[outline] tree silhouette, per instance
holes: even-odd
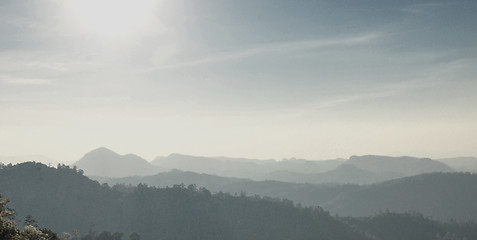
[[[26,226],[32,226],[36,228],[38,228],[38,224],[36,220],[33,219],[32,215],[27,215],[25,218],[23,225]]]

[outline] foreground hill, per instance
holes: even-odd
[[[16,166],[0,166],[0,192],[12,200],[10,206],[17,210],[19,222],[27,215],[32,215],[42,228],[46,227],[60,233],[65,231],[83,234],[104,231],[114,232],[119,231],[126,235],[139,236],[143,239],[251,239],[303,239],[366,240],[383,239],[390,240],[399,239],[414,240],[477,239],[477,223],[446,223],[430,220],[418,214],[400,214],[387,212],[370,217],[354,218],[334,218],[318,207],[306,208],[294,206],[292,202],[273,198],[248,197],[243,194],[236,196],[222,193],[212,194],[206,189],[198,189],[194,186],[175,185],[170,188],[153,188],[142,185],[130,188],[122,186],[110,187],[102,185],[83,176],[81,172],[63,165],[57,169],[36,163],[23,163]],[[2,223],[0,227],[0,239],[10,239],[2,237],[6,230],[12,230],[11,225],[5,225],[9,220],[3,217],[5,208],[0,207],[0,216]],[[15,231],[21,234],[20,229]]]
[[[83,176],[81,171],[63,166],[56,169],[37,163],[25,163],[13,166],[4,166],[0,171],[0,192],[12,201],[11,207],[17,210],[20,219],[29,214],[39,223],[40,227],[46,227],[58,232],[78,230],[83,233],[101,230],[120,231],[126,234],[133,232],[139,233],[142,239],[303,239],[367,239],[318,207],[308,208],[296,207],[289,201],[279,200],[270,198],[248,197],[244,195],[235,196],[221,193],[212,195],[207,189],[197,189],[193,184],[186,188],[180,185],[169,188],[150,188],[143,185],[133,188],[111,188],[106,185],[102,185]]]
[[[114,177],[137,176],[151,175],[161,171],[158,167],[152,165],[144,159],[134,154],[120,155],[106,148],[102,147],[91,151],[87,153],[78,161],[73,164],[84,171],[86,175],[91,176]]]
[[[431,217],[444,220],[454,219],[461,220],[470,220],[477,221],[477,205],[475,199],[477,199],[477,174],[465,173],[432,173],[408,177],[362,187],[356,190],[344,193],[337,198],[323,205],[324,208],[334,213],[345,216],[368,216],[384,210],[402,212],[412,211],[418,212]]]

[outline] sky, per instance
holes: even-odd
[[[2,0],[0,7],[0,156],[41,155],[60,161],[73,163],[90,150],[103,146],[122,154],[135,153],[149,160],[174,153],[207,156],[224,156],[263,159],[302,158],[312,160],[334,159],[367,154],[440,158],[460,156],[477,156],[477,5],[475,0],[450,1],[332,0],[305,1],[271,0],[131,1],[127,0]]]

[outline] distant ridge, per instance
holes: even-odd
[[[436,172],[451,172],[454,170],[444,163],[427,158],[418,158],[405,156],[399,157],[382,156],[372,155],[367,155],[363,156],[351,156],[346,163],[352,164],[361,169],[377,173],[397,173],[406,176],[411,176],[425,173]]]
[[[209,157],[193,156],[175,153],[165,157],[157,157],[150,163],[144,159],[134,154],[120,155],[104,147],[90,151],[74,164],[79,168],[84,170],[86,175],[100,178],[116,178],[132,176],[146,176],[176,169],[182,171],[214,175],[223,177],[249,179],[257,181],[267,180],[300,183],[313,183],[370,184],[403,177],[435,172],[451,172],[456,171],[444,163],[427,158],[378,156],[379,155],[351,156],[348,160],[340,159],[315,161],[301,159],[265,160],[223,157]],[[466,159],[467,163],[475,159]]]
[[[107,183],[112,186],[118,184],[123,184],[135,186],[141,183],[146,184],[150,186],[161,187],[173,187],[174,185],[181,184],[188,185],[193,184],[199,187],[204,187],[210,190],[216,191],[220,191],[224,187],[230,184],[241,182],[251,182],[251,180],[247,179],[225,177],[215,176],[217,175],[201,174],[197,173],[188,171],[185,172],[180,170],[175,169],[167,172],[162,172],[154,175],[148,176],[141,176],[143,177],[134,176],[118,178],[102,178],[92,177],[92,179],[97,180],[101,182]]]
[[[151,175],[161,171],[158,167],[152,165],[144,159],[134,154],[120,155],[105,147],[101,147],[87,153],[78,161],[72,164],[85,171],[85,175],[91,176],[114,177],[122,177],[138,175],[138,176]]]
[[[189,171],[229,177],[247,178],[255,180],[265,180],[268,174],[277,171],[289,171],[301,173],[319,173],[331,170],[341,165],[344,160],[340,159],[319,161],[315,161],[299,159],[285,159],[281,161],[271,160],[265,160],[238,158],[222,157],[202,157],[179,154],[175,153],[165,157],[157,157],[150,163],[168,170],[177,169],[184,171]]]
[[[435,159],[438,161],[446,164],[451,167],[455,170],[457,171],[472,172],[477,173],[477,158],[475,157],[455,157],[453,158]]]
[[[266,177],[270,180],[273,180],[286,182],[319,184],[324,183],[355,184],[369,184],[402,177],[405,175],[397,173],[378,173],[356,167],[354,164],[348,163],[344,163],[334,169],[326,172],[320,173],[308,174],[295,172],[285,171],[279,171],[271,173]]]

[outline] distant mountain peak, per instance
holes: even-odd
[[[115,177],[119,177],[139,175],[150,175],[158,172],[158,168],[152,165],[140,156],[130,153],[131,154],[120,155],[113,151],[105,147],[100,147],[87,153],[78,161],[74,165],[84,170],[86,175],[92,176]]]
[[[94,154],[109,155],[120,155],[115,152],[105,147],[101,147],[94,149],[84,155]]]

